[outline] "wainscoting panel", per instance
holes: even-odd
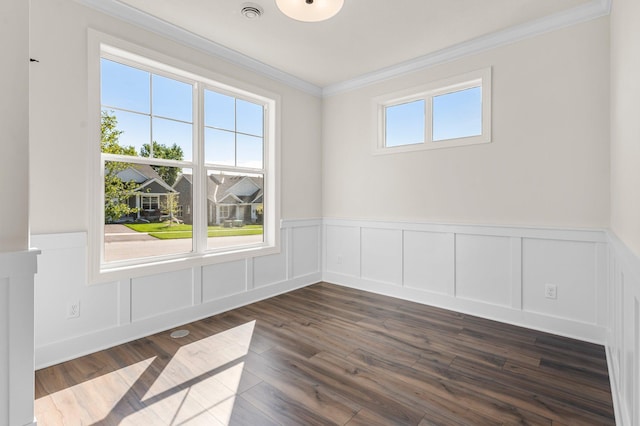
[[[597,246],[593,243],[585,242],[542,240],[524,238],[523,243],[523,310],[591,323],[597,323],[597,307],[596,298],[597,294],[596,257]],[[556,299],[545,298],[545,288],[546,284],[557,285]]]
[[[204,302],[210,301],[235,294],[241,293],[247,290],[247,260],[241,260],[237,261],[204,266],[202,266],[202,293]]]
[[[405,287],[453,296],[455,291],[454,285],[455,275],[455,237],[453,233],[444,233],[417,231],[403,231],[403,268],[404,272],[403,283]]]
[[[360,275],[360,228],[356,226],[339,226],[327,225],[325,228],[325,242],[324,247],[326,251],[325,262],[327,271],[334,272],[338,274],[359,277]]]
[[[402,298],[596,343],[604,343],[606,332],[607,267],[606,260],[606,236],[605,231],[468,225],[324,219],[325,253],[323,279],[329,282]],[[557,285],[557,299],[546,299],[544,290],[547,283]]]
[[[39,260],[42,266],[35,278],[35,362],[38,369],[154,333],[166,330],[231,309],[320,281],[322,220],[314,219],[299,220],[283,220],[281,226],[282,238],[281,253],[273,255],[199,266],[180,270],[100,284],[88,284],[87,273],[88,251],[86,233],[32,235],[32,245],[43,250]],[[80,317],[67,319],[68,303],[80,303]],[[299,266],[289,265],[290,259],[301,262]],[[295,253],[290,252],[295,245]]]
[[[164,314],[191,306],[193,299],[193,276],[192,269],[187,269],[155,275],[132,279],[131,292],[131,303],[132,321],[136,321]]]
[[[116,326],[120,323],[118,282],[87,286],[87,239],[85,233],[67,233],[62,234],[32,235],[31,244],[43,251],[38,259],[38,273],[35,277],[35,335],[36,347],[45,346],[64,339],[71,335],[81,335]],[[67,319],[68,304],[76,302],[80,304],[80,318]],[[131,316],[130,307],[124,315],[130,320]],[[125,297],[130,298],[130,288]],[[128,279],[126,285],[131,284]]]
[[[402,282],[402,230],[397,230],[370,228],[363,228],[361,231],[361,265],[362,277],[369,280],[400,286]]]
[[[617,424],[623,426],[640,425],[640,258],[635,254],[612,232],[608,232],[609,248],[609,328],[607,338],[607,357]]]
[[[506,237],[457,234],[455,241],[455,266],[456,270],[455,293],[456,297],[507,307],[511,305],[511,245],[510,238]]]
[[[320,244],[321,238],[320,239],[321,229],[317,226],[299,226],[291,229],[291,242],[292,263],[291,267],[293,278],[320,272],[320,256],[321,248]]]
[[[255,288],[261,287],[287,280],[287,256],[286,245],[288,241],[286,231],[283,229],[281,238],[283,249],[280,253],[272,255],[257,257],[253,259],[253,284]]]
[[[38,250],[0,253],[0,395],[0,425],[34,425],[34,359],[32,355],[34,351],[34,273],[36,275]]]

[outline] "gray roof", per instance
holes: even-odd
[[[167,192],[172,191],[172,187],[168,185],[154,169],[151,165],[131,163],[126,165],[126,168],[118,172],[116,176],[120,177],[123,181],[131,182],[132,181],[138,184],[136,191],[142,188],[147,187],[150,185],[157,184],[163,189],[162,192]]]
[[[251,176],[231,175],[208,175],[207,194],[207,198],[214,203],[218,203],[231,195],[232,199],[239,199],[241,203],[263,203],[263,178]],[[247,179],[255,185],[256,189],[250,193],[242,194],[235,193],[238,188],[238,184]],[[191,184],[193,178],[191,174],[182,174],[181,177]],[[176,183],[181,179],[179,178]]]

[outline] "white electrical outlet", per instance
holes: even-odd
[[[342,263],[342,256],[340,255],[338,255],[336,259],[336,263],[339,265],[343,264]]]
[[[557,285],[553,284],[545,284],[545,297],[549,299],[557,299]]]
[[[79,300],[75,302],[69,303],[67,307],[67,319],[76,318],[80,316],[80,305]]]

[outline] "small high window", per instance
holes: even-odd
[[[375,111],[378,127],[375,153],[388,153],[460,146],[491,142],[491,69],[487,68],[406,91],[377,98],[375,104]]]

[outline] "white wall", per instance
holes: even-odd
[[[0,426],[15,426],[32,425],[34,418],[34,331],[34,275],[36,271],[36,251],[25,251],[12,253],[0,253]]]
[[[0,144],[2,151],[0,158],[0,197],[3,205],[12,207],[0,209],[0,217],[0,252],[22,251],[29,248],[28,206],[28,189],[29,116],[28,112],[29,104],[28,92],[29,88],[29,2],[18,0],[8,0],[0,3],[0,52],[2,52],[2,65],[0,71]]]
[[[640,425],[640,200],[639,194],[640,182],[640,106],[638,100],[640,96],[640,28],[638,24],[640,17],[640,3],[634,0],[616,0],[612,3],[611,22],[611,205],[610,266],[610,331],[607,344],[614,400],[617,410],[619,425]]]
[[[0,214],[0,425],[30,425],[33,421],[34,406],[33,313],[33,276],[36,271],[36,251],[28,251],[29,247],[29,95],[29,2],[22,0],[3,0],[0,4],[0,51],[3,55],[0,70],[0,197],[2,207]]]
[[[640,186],[640,121],[640,104],[638,100],[640,96],[640,57],[638,53],[640,49],[640,3],[633,0],[615,0],[612,5],[611,22],[611,228],[621,240],[625,242],[636,255],[640,256],[640,200],[638,193]]]
[[[607,227],[609,214],[608,19],[602,18],[494,49],[478,54],[327,98],[323,107],[323,217],[346,218],[569,227]],[[493,142],[489,144],[378,156],[372,155],[375,125],[371,111],[372,98],[485,67],[493,68]]]

